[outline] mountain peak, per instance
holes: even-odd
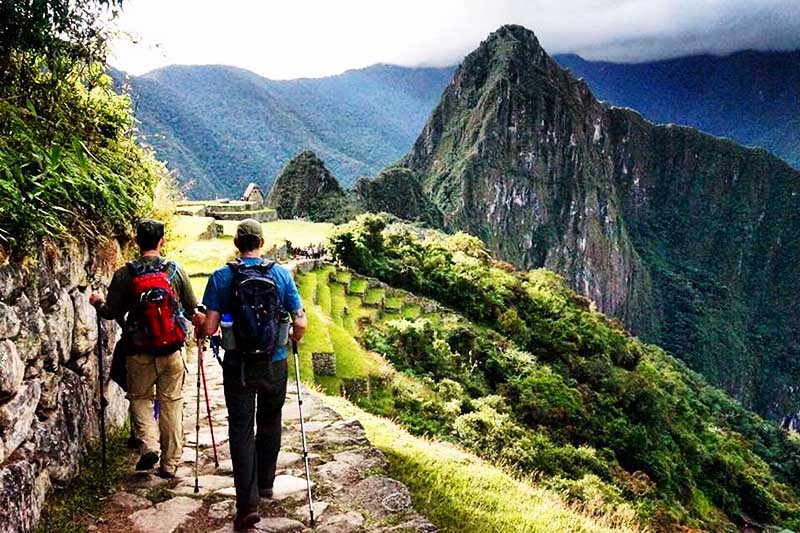
[[[280,218],[309,218],[316,221],[330,220],[345,203],[345,194],[337,180],[326,167],[323,161],[312,151],[305,149],[286,164],[277,177],[270,192],[267,202],[268,207],[274,208]]]

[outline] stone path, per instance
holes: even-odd
[[[190,363],[184,391],[184,422],[185,446],[177,478],[168,482],[150,472],[130,474],[121,490],[110,499],[102,514],[89,526],[90,530],[104,532],[136,531],[145,533],[196,532],[224,533],[232,531],[232,519],[235,512],[233,482],[227,431],[227,412],[224,401],[221,367],[209,355],[205,360],[206,377],[220,464],[217,469],[214,464],[210,433],[206,420],[201,418],[199,471],[200,493],[194,494],[196,363]],[[436,528],[414,510],[406,486],[385,476],[388,463],[382,452],[371,446],[358,420],[344,420],[334,411],[324,405],[318,396],[303,388],[304,411],[311,458],[316,531],[327,533],[420,531],[435,532]],[[283,414],[283,437],[273,498],[262,502],[259,510],[262,518],[254,530],[261,532],[289,532],[310,531],[298,409],[295,383],[290,382]],[[207,412],[201,395],[201,417]]]

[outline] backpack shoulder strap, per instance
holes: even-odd
[[[174,261],[165,261],[165,264],[163,270],[165,273],[171,267],[172,271],[168,275],[168,283],[172,283],[178,273],[179,269],[178,264]]]

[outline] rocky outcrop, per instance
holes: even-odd
[[[401,163],[421,180],[422,190],[442,212],[445,229],[466,231],[482,238],[497,256],[524,268],[545,267],[562,274],[573,288],[592,299],[603,312],[619,318],[638,335],[673,352],[752,408],[775,418],[799,409],[800,399],[793,393],[800,378],[800,367],[790,362],[800,357],[800,346],[794,340],[800,321],[796,308],[800,299],[800,218],[800,173],[763,151],[750,149],[682,127],[652,125],[632,110],[609,108],[594,97],[585,82],[572,77],[545,53],[532,32],[519,26],[503,26],[466,57],[412,149]],[[406,208],[401,198],[394,213]]]
[[[16,262],[6,259],[0,267],[0,437],[0,531],[30,531],[35,525],[48,490],[53,486],[66,482],[76,475],[88,443],[98,436],[98,363],[96,353],[98,334],[95,312],[88,303],[92,278],[108,283],[121,252],[115,240],[105,245],[90,247],[84,244],[68,243],[58,247],[47,245],[39,261]],[[121,426],[127,414],[127,403],[121,390],[113,382],[105,392],[108,400],[107,423],[110,428]],[[106,368],[110,365],[111,348],[118,333],[117,324],[105,322],[102,340],[105,346]]]

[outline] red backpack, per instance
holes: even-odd
[[[186,327],[181,316],[182,309],[171,284],[171,277],[167,273],[168,267],[172,265],[172,276],[177,272],[177,265],[160,258],[154,266],[143,262],[129,262],[127,266],[132,276],[130,291],[132,303],[126,322],[127,330],[133,347],[144,352],[169,352],[179,349],[186,340]]]

